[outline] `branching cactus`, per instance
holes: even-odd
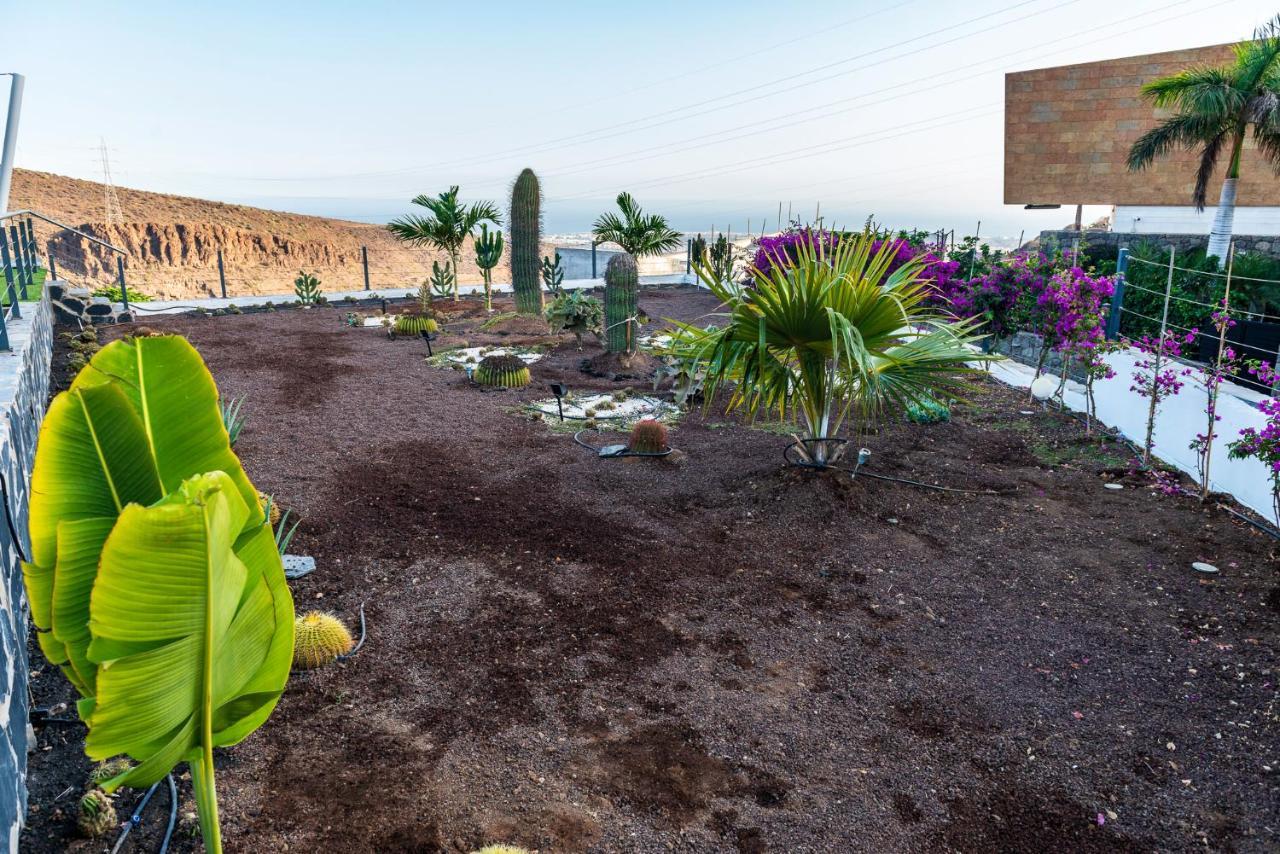
[[[540,314],[543,309],[542,290],[539,282],[541,269],[539,258],[539,249],[541,233],[541,193],[539,179],[531,169],[526,168],[518,176],[512,190],[510,216],[512,281],[516,310],[523,314]]]
[[[487,224],[482,224],[481,229],[481,235],[474,240],[477,263],[482,272],[485,291],[485,305],[486,311],[492,311],[492,270],[500,262],[504,247],[504,239],[500,230],[490,234]]]
[[[543,257],[541,271],[542,280],[546,290],[554,296],[561,294],[564,277],[564,270],[562,264],[562,257],[557,250],[554,255],[554,261],[548,257]]]
[[[530,371],[526,363],[517,356],[506,354],[488,356],[481,360],[474,372],[474,381],[481,386],[499,388],[520,388],[530,383]]]
[[[432,262],[432,274],[429,281],[431,289],[437,296],[448,297],[452,295],[454,284],[456,280],[456,274],[451,263],[447,261],[442,265],[437,261]]]
[[[314,275],[301,270],[295,281],[295,294],[300,305],[305,307],[322,303],[324,299],[320,287],[320,280]]]
[[[609,352],[633,356],[637,348],[637,300],[638,278],[636,259],[628,253],[621,253],[611,258],[606,269],[604,298],[605,308],[605,329],[606,347]]]

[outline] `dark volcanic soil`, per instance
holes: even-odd
[[[326,308],[235,317],[162,319],[149,325],[191,337],[227,395],[247,395],[248,424],[237,447],[254,482],[305,519],[292,551],[315,555],[319,571],[293,585],[299,609],[326,608],[354,621],[365,602],[369,640],[355,659],[293,679],[274,717],[239,747],[221,752],[218,784],[228,851],[464,851],[497,841],[560,852],[1113,851],[1267,851],[1278,845],[1277,624],[1280,596],[1275,542],[1216,509],[1156,493],[1115,446],[1099,446],[1069,417],[1027,409],[1020,392],[985,384],[949,423],[922,427],[896,421],[860,441],[875,452],[868,470],[1001,494],[954,494],[783,467],[779,431],[747,427],[713,409],[671,429],[684,461],[599,460],[550,427],[511,410],[560,379],[577,391],[625,386],[577,370],[599,347],[564,344],[532,368],[534,384],[519,392],[480,392],[461,373],[427,366],[424,343],[339,326],[340,310]],[[54,798],[81,774],[78,727],[45,728],[31,764],[32,810],[23,850],[65,850],[68,798]],[[694,319],[715,308],[705,293],[645,290],[640,306],[652,318]],[[467,305],[435,346],[504,340],[474,332],[477,314]],[[61,676],[49,669],[34,682],[39,703],[66,695]],[[1193,574],[1194,559],[1223,568],[1214,579]],[[168,801],[160,795],[143,830],[160,823]]]

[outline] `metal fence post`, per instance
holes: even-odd
[[[118,256],[117,257],[118,281],[121,291],[122,302],[124,311],[130,311],[129,306],[126,281],[125,276],[123,258]]]
[[[26,257],[24,242],[19,226],[15,223],[9,226],[11,246],[17,271],[17,285],[24,294],[27,287],[27,277],[29,272],[28,261]]]
[[[592,280],[593,279],[597,278],[597,254],[596,249],[597,243],[593,240],[591,248]]]
[[[57,281],[57,276],[56,265],[53,252],[53,246],[51,241],[47,246],[47,255],[49,266],[49,279],[52,281]]]
[[[11,310],[11,316],[15,318],[21,318],[18,289],[19,284],[25,289],[25,265],[21,243],[16,225],[10,225],[9,230],[10,244],[12,255],[14,274],[9,277],[8,295],[10,300]]]
[[[1120,247],[1117,260],[1115,287],[1112,295],[1106,330],[1106,340],[1115,340],[1118,336],[1124,296],[1124,286],[1129,256],[1129,251],[1127,247]]]
[[[220,289],[222,298],[227,298],[227,290],[223,257],[222,251],[219,247],[217,250],[217,261]]]
[[[2,265],[5,282],[6,295],[15,312],[14,317],[20,316],[17,303],[18,303],[15,282],[16,273],[13,266],[8,239],[4,228],[0,226],[0,265]],[[8,348],[6,328],[5,335],[5,348]],[[1,317],[4,312],[0,312]]]
[[[367,247],[362,245],[361,248],[363,274],[364,288],[365,292],[370,290],[370,282],[368,260]]]
[[[28,284],[34,286],[34,275],[39,266],[36,243],[34,237],[34,229],[32,220],[28,218],[19,222],[20,230],[24,237],[26,254],[29,262]],[[30,299],[25,286],[21,295],[23,300]]]

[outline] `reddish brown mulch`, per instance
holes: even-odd
[[[293,551],[315,555],[319,571],[293,585],[299,609],[328,608],[353,621],[366,602],[369,640],[354,660],[294,678],[273,719],[242,745],[220,753],[219,789],[228,851],[465,851],[500,840],[546,851],[1265,851],[1277,844],[1277,544],[1219,510],[1159,494],[1066,416],[1027,409],[1021,393],[987,384],[944,425],[891,424],[860,441],[874,451],[869,471],[1001,493],[967,496],[782,467],[783,435],[697,412],[670,432],[685,461],[601,461],[550,428],[511,411],[558,379],[577,391],[625,386],[582,374],[578,364],[600,350],[563,344],[532,369],[534,382],[523,391],[480,392],[459,373],[427,366],[424,343],[340,326],[334,308],[229,317],[149,320],[149,325],[190,336],[228,395],[247,395],[248,424],[237,448],[256,483],[305,518]],[[78,776],[78,726],[44,730],[31,764],[32,812],[23,850],[64,851],[68,822],[53,798]],[[694,320],[715,307],[705,293],[645,290],[640,305],[650,317]],[[454,314],[439,345],[503,340],[473,331],[480,313]],[[34,682],[41,702],[66,689],[55,671]],[[152,851],[166,801],[160,796],[143,830]],[[1194,559],[1223,568],[1214,579],[1192,573]]]

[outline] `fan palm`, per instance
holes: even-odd
[[[424,207],[431,213],[427,216],[409,215],[392,221],[387,227],[399,239],[415,245],[433,247],[449,254],[455,274],[459,269],[459,257],[462,248],[480,223],[487,221],[500,226],[501,220],[498,208],[492,202],[477,202],[466,206],[458,200],[459,187],[455,185],[434,197],[422,194],[413,199],[411,203]],[[458,284],[456,274],[452,283],[452,299],[458,301]]]
[[[802,435],[796,449],[803,458],[822,467],[839,459],[838,443],[833,442],[851,410],[866,421],[891,405],[904,406],[956,395],[977,370],[970,363],[986,359],[969,345],[979,339],[973,320],[957,321],[926,308],[930,282],[922,277],[924,260],[915,259],[890,272],[898,246],[890,240],[875,248],[875,235],[868,231],[845,240],[833,249],[801,243],[794,259],[788,258],[764,272],[750,266],[746,285],[721,279],[701,261],[697,266],[698,277],[727,308],[727,325],[703,329],[681,323],[669,352],[681,360],[691,375],[705,369],[704,392],[708,402],[726,383],[734,383],[727,407],[752,414],[771,410],[784,419],[800,415]]]
[[[1225,150],[1230,158],[1211,232],[1207,253],[1224,261],[1230,244],[1243,145],[1250,133],[1258,151],[1280,172],[1280,15],[1256,32],[1254,40],[1235,45],[1235,61],[1221,67],[1193,67],[1143,85],[1142,95],[1158,108],[1171,108],[1175,113],[1139,138],[1131,147],[1127,161],[1130,171],[1138,171],[1175,149],[1198,151],[1200,157],[1192,200],[1199,212],[1205,208],[1207,187]]]
[[[612,242],[617,244],[626,252],[637,258],[647,255],[654,255],[669,251],[679,246],[681,234],[671,229],[665,217],[658,215],[645,215],[635,199],[628,192],[621,192],[616,201],[622,213],[622,218],[611,212],[602,214],[594,223],[593,232],[596,242]]]

